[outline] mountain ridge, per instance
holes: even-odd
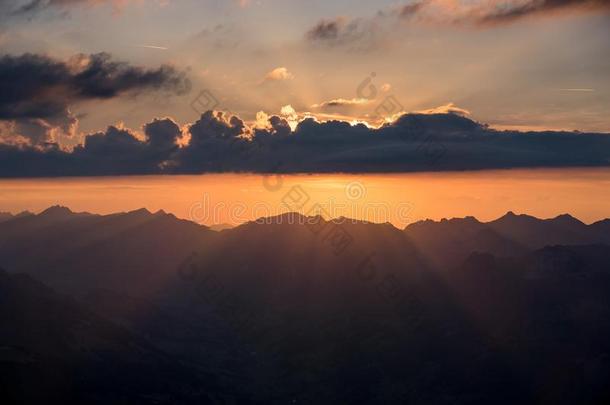
[[[474,221],[484,224],[488,224],[504,220],[527,219],[532,220],[554,222],[577,222],[587,226],[610,223],[610,218],[605,218],[594,221],[588,224],[576,217],[568,213],[557,214],[556,216],[547,218],[541,218],[528,214],[518,214],[511,210],[495,219],[483,221],[474,216],[470,215],[462,217],[444,217],[438,220],[428,218],[426,219],[415,221],[405,226],[402,230],[425,223],[437,223],[452,222],[460,220],[465,221]],[[75,215],[101,216],[122,215],[169,215],[181,220],[193,222],[198,224],[204,226],[195,221],[177,217],[173,214],[162,209],[160,209],[154,212],[144,207],[128,211],[124,211],[107,214],[98,214],[85,211],[77,212],[66,206],[60,205],[53,205],[41,210],[38,214],[27,211],[22,211],[18,213],[6,212],[0,211],[0,218],[11,219],[16,219],[22,217],[54,214]],[[272,220],[293,216],[297,218],[301,217],[303,220],[316,218],[321,215],[306,215],[296,212],[288,212],[266,217],[262,217],[235,225],[224,224],[210,225],[213,227],[220,226],[229,228],[233,228],[254,222],[258,222],[267,219]],[[345,222],[358,222],[376,224],[382,224],[384,223],[371,222],[363,219],[359,219],[343,216],[339,217],[325,219],[326,221]]]
[[[0,223],[0,266],[26,273],[99,316],[142,338],[177,361],[189,363],[207,375],[222,376],[223,386],[259,403],[530,403],[534,393],[544,392],[538,403],[560,403],[561,398],[592,400],[605,398],[604,379],[590,381],[587,370],[596,366],[601,377],[610,367],[607,358],[610,328],[607,292],[610,288],[609,245],[554,246],[559,237],[576,241],[583,229],[603,236],[609,220],[587,226],[564,215],[546,220],[512,214],[494,223],[482,223],[473,217],[441,221],[424,221],[408,230],[382,224],[288,213],[219,232],[161,211],[155,213],[142,209],[119,214],[79,216],[58,208],[55,215],[39,215]],[[0,364],[29,364],[33,357],[11,341],[0,347]],[[28,328],[30,340],[39,337],[39,327]],[[33,313],[53,314],[39,303]],[[547,244],[540,250],[531,246],[540,243]],[[61,343],[66,340],[62,334],[55,334]]]

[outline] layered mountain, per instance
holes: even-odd
[[[610,370],[610,304],[608,297],[610,290],[610,249],[605,245],[550,246],[516,258],[500,258],[487,253],[474,253],[451,274],[449,283],[457,303],[463,308],[471,322],[484,332],[492,346],[504,353],[510,367],[523,377],[532,395],[528,402],[569,404],[584,403],[606,403],[610,401],[610,394],[606,388],[609,382]]]
[[[499,219],[485,223],[471,217],[437,221],[425,220],[406,226],[404,232],[415,245],[432,263],[442,268],[451,267],[462,262],[473,252],[486,252],[508,257],[521,254],[547,246],[564,245],[610,244],[610,221],[606,220],[588,225],[567,214],[550,219],[540,219],[526,215],[518,215],[510,212]]]
[[[221,398],[223,392],[214,376],[202,372],[175,359],[154,347],[151,343],[127,330],[95,314],[72,299],[58,294],[49,288],[25,275],[10,275],[0,269],[0,322],[3,326],[0,332],[0,393],[3,403],[35,404],[44,403],[79,403],[102,404],[137,403],[172,404],[177,403],[215,403],[213,398]]]
[[[0,223],[3,222],[17,218],[33,215],[33,214],[27,211],[23,211],[23,212],[13,215],[12,213],[4,212],[0,212]]]
[[[4,212],[0,212],[0,223],[11,219],[13,218],[13,215],[9,213]]]
[[[374,224],[342,218],[332,221],[292,213],[246,224],[223,233],[181,266],[181,284],[176,286],[178,293],[192,300],[191,308],[207,307],[221,321],[217,324],[251,353],[244,372],[261,400],[279,402],[295,400],[300,403],[400,403],[429,395],[441,379],[449,379],[449,368],[427,376],[419,371],[443,351],[453,370],[471,366],[472,357],[494,358],[485,356],[486,346],[464,319],[459,308],[454,307],[445,287],[420,259],[418,252],[401,231],[388,224]],[[486,387],[478,394],[490,399],[504,370],[501,366],[496,375],[466,373],[447,384],[440,394],[458,400],[472,394],[475,386]]]
[[[610,251],[606,244],[608,221],[587,225],[565,215],[548,221],[511,214],[486,224],[472,218],[414,224],[403,231],[392,226],[339,218],[332,221],[292,214],[262,219],[218,232],[164,213],[141,211],[103,216],[74,213],[58,206],[39,214],[0,223],[0,263],[25,272],[72,296],[80,307],[139,337],[176,361],[218,378],[219,392],[233,386],[236,394],[259,403],[568,403],[605,401],[610,333],[609,277]]]
[[[206,239],[213,236],[215,232],[189,221],[180,220],[172,215],[160,211],[154,214],[144,209],[111,215],[94,215],[86,213],[75,213],[64,207],[54,206],[36,215],[18,217],[0,224],[0,265],[12,271],[27,272],[65,292],[82,290],[83,285],[129,292],[140,291],[143,295],[148,294],[168,282],[168,278],[175,276],[175,270],[188,254],[202,245]]]

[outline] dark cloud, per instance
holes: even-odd
[[[312,105],[311,108],[322,109],[341,107],[355,107],[368,105],[372,103],[373,101],[369,99],[359,98],[346,99],[342,98],[337,98]]]
[[[74,158],[80,167],[71,175],[77,175],[79,170],[86,170],[88,174],[94,175],[103,174],[117,175],[124,174],[151,174],[163,172],[172,157],[178,150],[178,140],[182,134],[179,126],[172,120],[168,118],[156,119],[144,126],[145,139],[140,139],[132,132],[126,129],[121,129],[111,126],[103,133],[99,133],[87,136],[83,145],[75,148],[73,152],[65,155],[69,158]]]
[[[42,55],[26,54],[19,56],[6,55],[0,58],[0,120],[16,121],[23,129],[28,126],[36,130],[19,133],[35,142],[40,139],[39,133],[45,128],[55,128],[67,132],[74,126],[76,119],[69,110],[70,106],[81,101],[96,99],[108,99],[127,94],[134,94],[149,90],[161,90],[181,94],[190,91],[190,83],[183,73],[176,71],[172,66],[164,66],[154,69],[147,69],[112,60],[111,55],[104,53],[89,55],[78,54],[67,61],[59,61]]]
[[[54,2],[51,0],[31,0],[26,2],[18,7],[13,13],[16,14],[25,14],[33,12],[49,6]]]
[[[505,23],[511,22],[526,17],[536,15],[552,14],[561,11],[586,11],[593,12],[610,10],[610,0],[540,0],[508,1],[500,0],[467,2],[463,1],[447,6],[444,2],[437,0],[422,0],[407,4],[398,9],[397,14],[403,18],[418,17],[425,21],[446,23],[479,25]]]
[[[69,158],[73,158],[80,169],[90,174],[94,174],[100,171],[106,171],[111,175],[117,175],[126,172],[131,172],[135,174],[144,174],[153,172],[157,170],[157,157],[152,155],[149,143],[138,140],[130,131],[111,126],[103,133],[99,133],[87,136],[83,145],[74,149]]]
[[[399,10],[399,15],[402,17],[408,17],[413,15],[420,11],[425,5],[426,1],[424,0],[404,5]]]
[[[339,37],[339,33],[343,30],[344,22],[341,18],[339,18],[332,20],[323,20],[319,22],[306,33],[306,37],[311,40],[317,41],[318,40],[335,40]]]
[[[106,131],[88,135],[83,144],[76,147],[70,152],[60,149],[57,144],[49,144],[43,149],[30,145],[12,145],[0,143],[0,177],[74,176],[118,175],[131,174],[156,174],[164,171],[166,166],[178,149],[177,142],[181,135],[181,129],[172,119],[156,119],[144,126],[145,139],[140,139],[130,130],[109,126]]]
[[[11,15],[19,16],[20,15],[30,15],[42,10],[55,8],[58,9],[63,9],[74,6],[83,5],[88,6],[86,5],[110,4],[115,7],[119,7],[128,1],[122,0],[2,0],[7,3],[3,6],[8,10]]]
[[[181,129],[174,121],[168,118],[163,119],[156,119],[144,126],[144,131],[147,137],[148,142],[151,147],[162,153],[172,152],[177,149],[177,142],[181,135]]]
[[[368,18],[350,19],[340,17],[333,19],[324,19],[318,22],[306,32],[306,39],[313,43],[320,43],[330,45],[351,45],[365,41],[370,45],[378,46],[384,42],[378,37],[388,38],[396,34],[396,30],[402,22],[450,25],[491,26],[498,24],[509,23],[531,16],[555,15],[560,12],[610,12],[610,0],[537,0],[511,1],[500,0],[482,1],[460,1],[448,3],[442,0],[420,0],[410,2],[398,7],[378,11],[375,15]]]
[[[386,27],[386,17],[380,14],[376,17],[371,19],[350,19],[343,17],[338,17],[334,19],[323,19],[306,32],[305,37],[311,44],[330,45],[349,45],[351,50],[369,50],[383,45],[379,38],[383,31]]]
[[[0,145],[0,177],[96,175],[227,172],[350,172],[355,173],[466,170],[544,167],[577,167],[610,166],[610,134],[567,132],[534,132],[496,131],[466,117],[451,113],[405,114],[393,122],[376,129],[340,121],[319,122],[311,118],[303,119],[292,132],[286,120],[276,116],[270,117],[267,128],[250,129],[237,117],[229,117],[217,112],[207,112],[189,128],[190,142],[181,148],[176,144],[181,135],[179,126],[170,119],[157,119],[144,126],[145,138],[141,140],[129,130],[110,127],[105,132],[89,135],[83,144],[70,152],[63,151],[52,145],[42,150],[26,145]]]
[[[468,18],[480,24],[510,22],[527,16],[562,11],[574,10],[593,11],[606,11],[610,10],[610,0],[530,0],[523,2],[515,2],[502,6],[490,7],[485,9],[478,15],[472,15]]]
[[[201,115],[200,119],[189,127],[190,140],[188,146],[180,150],[174,158],[172,167],[178,172],[198,173],[209,171],[213,172],[239,170],[244,169],[244,156],[248,154],[251,143],[245,138],[246,132],[246,127],[243,121],[236,117],[227,117],[221,112],[208,111]]]
[[[88,99],[103,99],[112,98],[125,93],[142,91],[148,89],[174,89],[178,92],[184,91],[185,76],[169,66],[163,66],[157,69],[147,69],[112,60],[110,54],[100,53],[91,55],[77,55],[67,62],[58,61],[45,56],[30,54],[19,56],[6,55],[0,58],[0,119],[31,118],[48,118],[64,114],[67,107],[72,103]]]

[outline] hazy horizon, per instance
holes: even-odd
[[[605,202],[610,196],[610,171],[603,169],[554,169],[514,170],[499,171],[355,175],[341,174],[279,175],[234,174],[166,176],[132,176],[81,178],[0,180],[0,210],[15,213],[28,210],[35,213],[54,205],[64,205],[75,211],[107,214],[146,208],[152,211],[164,210],[181,218],[207,225],[236,224],[292,211],[307,214],[317,202],[324,210],[324,216],[360,219],[378,223],[389,222],[400,228],[418,220],[473,216],[482,221],[491,221],[510,211],[542,218],[552,218],[562,214],[569,214],[589,224],[610,217],[610,207]],[[296,209],[287,204],[286,197],[296,186],[302,189],[304,206]]]

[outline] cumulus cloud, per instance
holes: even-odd
[[[280,114],[281,118],[277,117],[271,117],[271,120],[275,119],[276,120],[280,119],[283,123],[284,120],[293,131],[297,127],[299,120],[299,115],[295,109],[290,105],[286,105],[281,107]],[[272,126],[273,128],[273,124],[270,120]]]
[[[55,143],[43,149],[35,147],[28,143],[10,144],[0,142],[0,176],[5,177],[58,176],[83,176],[161,173],[179,148],[177,143],[182,131],[172,119],[165,118],[154,120],[144,126],[145,139],[138,136],[131,130],[114,126],[108,127],[105,131],[91,134],[85,137],[83,144],[77,146],[70,152],[60,149]]]
[[[106,173],[110,175],[118,175],[127,173],[138,174],[149,174],[161,172],[178,148],[177,140],[182,135],[179,126],[172,120],[168,118],[156,119],[144,126],[145,139],[140,139],[130,130],[111,126],[104,132],[96,133],[86,137],[83,145],[79,145],[70,153],[66,153],[68,160],[72,159],[80,165],[79,171],[94,175],[100,173]]]
[[[0,177],[141,174],[166,174],[224,172],[394,172],[493,169],[504,168],[610,166],[610,134],[545,131],[540,132],[498,131],[465,116],[465,111],[439,113],[430,110],[425,113],[405,114],[378,128],[338,121],[319,122],[312,117],[301,119],[293,129],[285,117],[261,115],[258,127],[248,127],[240,118],[210,111],[203,114],[197,122],[186,126],[190,140],[183,145],[177,143],[181,135],[180,125],[168,118],[154,120],[144,126],[145,139],[140,139],[129,129],[110,127],[104,132],[88,135],[83,143],[70,152],[61,150],[53,145],[45,149],[38,149],[26,144],[0,144]],[[443,110],[456,108],[449,103]]]
[[[244,155],[248,152],[249,143],[245,124],[241,119],[235,116],[230,117],[221,112],[207,111],[201,115],[200,119],[190,126],[188,130],[190,137],[189,143],[177,153],[170,165],[177,172],[194,173],[232,171],[241,169]]]
[[[294,79],[294,75],[288,71],[289,70],[285,67],[279,67],[272,70],[265,75],[264,81],[283,81],[290,80]]]
[[[77,119],[70,110],[70,106],[85,100],[108,99],[149,90],[161,90],[182,94],[190,91],[190,83],[184,74],[169,66],[162,66],[156,69],[147,69],[112,60],[110,54],[101,53],[89,55],[79,54],[66,61],[59,61],[46,56],[31,54],[16,56],[6,55],[0,58],[0,121],[14,121],[16,126],[15,133],[29,139],[35,144],[52,141],[54,132],[69,135],[74,134]]]

